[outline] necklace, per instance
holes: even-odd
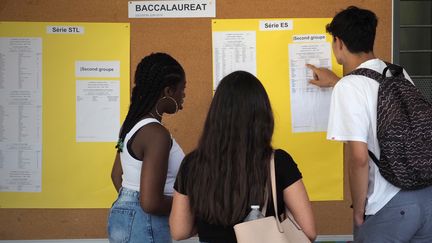
[[[157,119],[155,115],[151,112],[149,112],[149,115],[155,119]]]
[[[164,126],[164,124],[161,120],[162,116],[161,118],[161,115],[159,120],[152,112],[147,113],[153,118],[157,120]]]

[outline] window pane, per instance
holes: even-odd
[[[419,89],[425,96],[429,101],[432,101],[432,78],[430,79],[413,79],[413,81],[415,84]]]
[[[402,65],[407,71],[410,75],[431,75],[432,73],[431,69],[432,69],[431,65],[432,61],[432,53],[428,52],[430,53],[400,53],[400,65]]]
[[[399,45],[400,50],[431,50],[432,48],[432,28],[401,28],[400,31],[400,41]]]
[[[432,19],[431,15],[432,9],[432,1],[400,1],[400,24],[402,25],[413,24],[432,24]]]

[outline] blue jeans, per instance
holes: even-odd
[[[171,239],[169,225],[167,216],[157,216],[144,212],[140,205],[140,199],[139,201],[140,192],[124,188],[121,187],[118,198],[113,204],[110,210],[108,220],[108,236],[110,243],[172,243]]]
[[[423,189],[410,191],[401,191],[397,194],[380,210],[374,215],[367,215],[363,224],[359,227],[354,227],[354,243],[361,243],[377,242],[382,243],[432,243],[432,186]]]

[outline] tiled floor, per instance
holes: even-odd
[[[178,241],[173,241],[173,243],[199,243],[199,242],[198,238],[194,238],[196,237],[189,239],[188,240]]]
[[[327,240],[326,237],[318,237],[317,241],[314,242],[317,243],[348,243],[352,241],[343,240],[341,241]],[[199,243],[199,242],[198,238],[195,237],[190,239],[181,241],[173,241],[173,243]],[[351,238],[348,236],[344,238]],[[337,238],[339,237],[334,237]]]
[[[108,239],[80,239],[58,240],[1,240],[0,238],[0,243],[108,243]],[[352,235],[319,235],[316,242],[314,243],[347,243],[352,241]],[[192,238],[187,240],[179,241],[173,241],[173,243],[199,243],[198,237],[194,237]]]

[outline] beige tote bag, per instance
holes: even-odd
[[[245,222],[235,225],[234,228],[237,240],[238,243],[310,243],[310,241],[296,222],[290,212],[287,209],[286,219],[281,223],[278,217],[272,216]],[[270,164],[271,184],[273,203],[275,211],[275,215],[278,215],[276,195],[276,186],[275,173],[274,156],[272,155]],[[265,216],[266,207],[268,199],[266,201],[263,212]]]

